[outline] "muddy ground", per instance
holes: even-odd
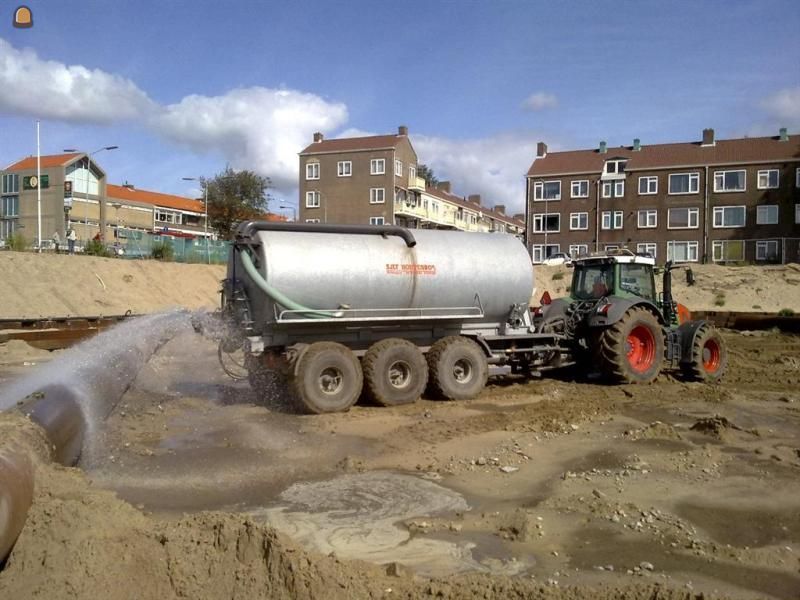
[[[498,377],[477,400],[454,403],[425,400],[400,408],[357,406],[347,414],[298,416],[278,402],[260,407],[246,384],[229,380],[217,365],[214,346],[189,331],[161,348],[109,418],[82,475],[75,470],[44,467],[32,516],[0,578],[0,597],[328,597],[559,598],[800,598],[800,337],[771,332],[724,333],[732,354],[729,374],[721,386],[684,383],[664,374],[653,385],[616,387],[564,378],[530,381]],[[34,367],[7,358],[0,377],[13,380]]]

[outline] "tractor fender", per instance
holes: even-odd
[[[541,312],[539,324],[556,319],[565,318],[567,309],[572,302],[570,298],[557,298],[552,300],[550,304],[544,305],[541,308]]]
[[[691,362],[692,358],[692,350],[694,342],[699,330],[704,326],[710,325],[710,322],[705,320],[692,320],[683,323],[675,330],[681,349],[681,363]]]
[[[656,317],[661,325],[665,327],[665,324],[663,316],[654,303],[644,300],[632,300],[627,298],[611,297],[607,301],[611,305],[605,314],[596,312],[605,304],[602,302],[598,303],[596,309],[590,316],[588,320],[589,327],[605,327],[613,324],[620,320],[629,310],[635,307],[642,307],[653,313]]]

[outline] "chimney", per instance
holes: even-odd
[[[449,193],[451,192],[451,182],[449,181],[440,181],[436,183],[436,189]]]
[[[633,143],[633,151],[640,151],[641,149],[640,139],[638,138],[634,138]]]
[[[606,141],[601,141],[599,145],[599,154],[603,154],[607,153],[607,146]]]
[[[513,219],[519,221],[523,222],[525,221],[525,217],[524,213],[518,213],[513,215]]]
[[[702,146],[715,146],[715,133],[713,128],[707,128],[703,130]]]
[[[500,204],[496,204],[498,205],[495,205],[494,210],[499,213],[505,215],[505,205]]]
[[[480,194],[473,194],[468,196],[468,201],[474,203],[478,205],[481,205],[481,198]]]
[[[403,136],[408,136],[408,127],[404,125],[402,125],[398,127],[398,135]]]
[[[316,143],[323,141],[324,137],[322,133],[320,132],[315,132],[313,135],[313,141]]]
[[[783,142],[787,142],[789,140],[787,128],[786,127],[782,127],[779,131],[779,141]]]
[[[537,152],[536,157],[538,158],[542,158],[546,156],[547,152],[547,146],[545,143],[541,141],[537,143]]]

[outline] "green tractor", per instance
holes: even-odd
[[[655,259],[625,251],[597,253],[572,261],[573,275],[569,297],[551,299],[546,291],[539,308],[533,310],[537,332],[560,335],[563,352],[552,352],[550,368],[575,364],[581,367],[595,366],[606,379],[619,383],[650,383],[664,368],[679,371],[685,379],[708,382],[720,381],[726,369],[728,360],[727,348],[720,334],[709,321],[691,320],[688,309],[672,300],[672,270],[678,266],[668,262],[664,267],[662,291],[658,295],[655,285]],[[687,279],[694,280],[691,271],[687,269]]]

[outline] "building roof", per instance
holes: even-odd
[[[716,140],[714,145],[704,146],[699,142],[689,142],[651,145],[642,145],[640,151],[634,151],[632,146],[608,147],[606,153],[601,153],[596,149],[555,152],[548,152],[545,157],[534,159],[527,176],[550,176],[585,173],[601,173],[605,161],[617,157],[629,159],[625,171],[679,167],[698,167],[708,165],[744,164],[784,161],[800,161],[800,135],[790,135],[787,141],[780,141],[778,137],[743,138],[727,140]]]
[[[133,189],[119,185],[107,184],[106,188],[107,196],[114,199],[125,200],[147,204],[155,205],[161,207],[200,213],[204,213],[204,205],[202,201],[179,196],[155,192],[139,189]]]
[[[497,220],[512,224],[523,229],[525,228],[525,223],[518,219],[482,205],[468,200],[464,198],[438,188],[430,187],[426,187],[426,193],[428,194],[470,210],[481,213]]]
[[[44,155],[40,157],[40,164],[41,168],[49,168],[63,166],[67,165],[78,157],[82,156],[84,153],[65,153],[54,155]],[[37,167],[37,156],[29,156],[6,167],[5,171],[17,171],[33,169]]]
[[[369,150],[391,149],[395,148],[401,139],[407,139],[407,135],[391,134],[389,135],[384,135],[323,140],[318,142],[314,142],[301,151],[300,155],[323,153],[328,153]]]

